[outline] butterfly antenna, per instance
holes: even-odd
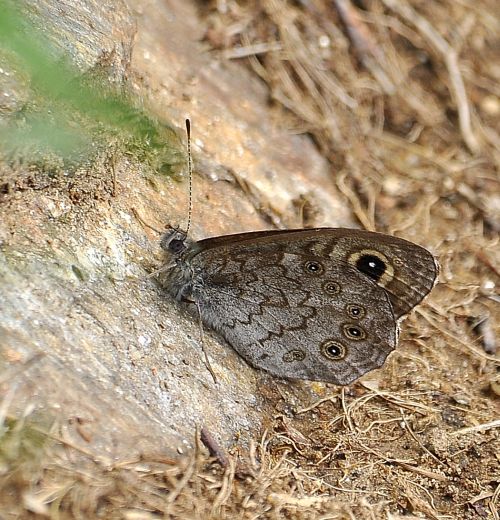
[[[192,197],[193,175],[193,167],[191,151],[191,126],[190,119],[186,119],[185,123],[186,127],[187,137],[187,143],[188,165],[189,191],[188,212],[188,219],[186,231],[186,235],[188,234],[190,229],[192,217],[192,204],[193,206]]]

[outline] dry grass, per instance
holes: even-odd
[[[464,397],[453,402],[444,392],[420,389],[397,391],[370,389],[366,385],[324,399],[305,410],[295,410],[293,420],[284,415],[278,416],[271,432],[266,432],[258,445],[245,452],[228,455],[225,467],[209,456],[198,440],[195,451],[179,462],[158,454],[145,454],[141,459],[116,461],[89,453],[84,449],[63,439],[54,427],[50,433],[33,418],[8,418],[4,424],[0,455],[3,470],[0,482],[3,509],[21,517],[139,519],[170,518],[200,519],[205,518],[312,518],[353,519],[398,518],[397,511],[407,519],[414,513],[429,518],[493,518],[498,504],[498,420],[487,422],[491,417],[488,400],[484,399],[472,407],[463,403]]]
[[[180,462],[146,455],[140,460],[98,460],[51,432],[52,447],[29,468],[19,466],[5,450],[6,434],[13,431],[26,444],[25,428],[36,428],[22,419],[11,419],[1,438],[2,462],[0,497],[15,517],[86,518],[124,518],[130,520],[161,518],[211,518],[390,519],[403,518],[456,519],[498,519],[500,503],[499,380],[496,340],[498,336],[500,194],[498,173],[500,153],[499,123],[500,99],[497,43],[500,26],[495,0],[430,2],[375,0],[363,3],[364,10],[342,2],[263,0],[239,5],[229,0],[207,11],[207,42],[226,59],[244,59],[267,84],[272,97],[275,117],[292,130],[310,133],[332,163],[333,178],[362,226],[401,235],[432,247],[442,263],[441,282],[426,303],[408,319],[400,348],[391,358],[377,382],[369,380],[332,394],[306,410],[283,409],[257,446],[230,454],[222,465],[210,458],[198,441],[197,450]],[[9,406],[4,400],[3,419]]]

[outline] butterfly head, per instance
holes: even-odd
[[[164,234],[161,239],[160,245],[166,254],[165,263],[160,272],[158,279],[161,285],[167,289],[177,300],[189,301],[192,288],[193,278],[193,271],[190,265],[190,258],[196,251],[196,247],[193,248],[193,241],[188,237],[186,232],[177,228],[171,227]]]
[[[166,231],[161,240],[160,244],[162,249],[173,256],[178,256],[182,255],[191,244],[191,240],[188,239],[186,232],[177,228],[172,227]]]

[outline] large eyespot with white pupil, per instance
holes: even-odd
[[[324,271],[324,267],[320,262],[316,261],[308,261],[304,263],[304,268],[307,273],[313,275],[319,275],[323,273]]]
[[[332,280],[326,280],[322,285],[323,291],[329,295],[336,295],[340,293],[341,291],[341,285],[336,282]]]
[[[306,355],[304,351],[298,349],[294,349],[287,352],[282,356],[282,360],[286,363],[296,362],[298,361],[302,361],[305,359]]]
[[[345,337],[350,340],[357,341],[362,340],[366,338],[366,333],[363,328],[356,324],[347,323],[342,326],[342,330]]]
[[[357,259],[356,264],[357,269],[376,281],[378,281],[384,274],[386,272],[387,266],[386,262],[380,256],[371,254],[364,254]]]
[[[347,348],[338,341],[330,340],[325,340],[321,345],[321,352],[323,356],[330,360],[335,361],[339,361],[344,359],[347,353]]]
[[[359,271],[373,280],[379,285],[386,286],[394,277],[394,268],[387,257],[384,254],[376,250],[366,249],[357,252],[350,255],[348,259],[349,264],[355,267]]]
[[[366,313],[364,308],[360,305],[356,304],[348,304],[346,307],[346,311],[349,317],[353,319],[360,319],[364,317]]]

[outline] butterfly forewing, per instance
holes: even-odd
[[[289,245],[290,250],[304,249],[344,264],[353,265],[365,275],[373,280],[387,292],[393,308],[395,317],[398,318],[406,314],[424,298],[434,286],[438,273],[438,265],[433,255],[426,249],[406,240],[384,234],[355,229],[339,228],[317,228],[313,229],[266,231],[227,235],[206,239],[198,242],[200,249],[215,249],[222,247],[251,244],[256,246],[271,243],[285,243]],[[370,267],[375,262],[373,271]]]

